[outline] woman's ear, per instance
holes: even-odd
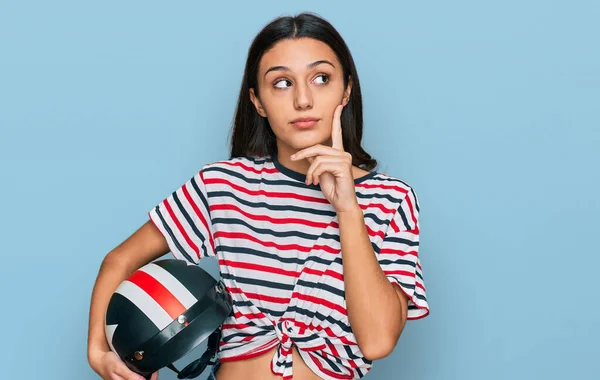
[[[352,78],[350,75],[348,79],[348,84],[343,97],[342,101],[342,105],[345,107],[349,101],[350,96],[352,88]]]
[[[267,117],[266,113],[263,108],[261,103],[257,96],[256,96],[253,88],[250,88],[249,93],[250,91],[250,100],[251,100],[260,116],[265,117]]]

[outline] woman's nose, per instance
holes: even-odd
[[[308,109],[312,108],[313,104],[312,94],[310,88],[307,84],[297,84],[296,88],[294,100],[294,105],[296,109]]]

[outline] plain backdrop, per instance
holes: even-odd
[[[387,2],[373,1],[242,2],[72,1],[0,1],[0,231],[1,239],[0,290],[1,310],[0,379],[97,379],[85,359],[90,295],[102,258],[147,220],[147,211],[191,177],[203,164],[228,158],[228,138],[248,47],[255,34],[274,17],[311,10],[331,21],[348,43],[357,65],[364,97],[364,146],[380,163],[378,170],[403,179],[416,189],[421,205],[421,256],[431,313],[426,319],[409,322],[393,354],[376,362],[366,378],[420,380],[599,379],[600,371],[598,284],[599,251],[600,119],[600,4],[596,1],[469,1]],[[206,259],[201,265],[218,277],[217,260]],[[203,346],[177,363],[180,367],[201,355]],[[170,369],[161,370],[160,380],[176,379]]]

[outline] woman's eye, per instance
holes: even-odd
[[[318,78],[323,78],[323,81],[320,83],[317,84],[323,84],[328,82],[329,80],[329,75],[325,74],[321,74],[316,77]]]
[[[277,80],[279,81],[275,82],[275,87],[278,88],[286,88],[290,86],[283,86],[279,84],[283,83],[286,83],[290,85],[291,85],[291,81],[290,81],[286,79],[281,79],[283,80]]]
[[[292,85],[291,81],[287,79],[280,79],[275,82],[274,86],[277,88],[284,89],[282,88],[287,88]],[[321,74],[316,77],[315,81],[319,84],[326,84],[329,80],[329,75],[325,74]],[[318,79],[321,78],[320,80]]]

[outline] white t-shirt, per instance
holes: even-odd
[[[203,257],[217,257],[221,276],[233,298],[233,313],[223,322],[221,340],[217,357],[221,362],[244,359],[260,355],[278,346],[271,365],[272,372],[288,379],[292,374],[292,343],[296,346],[305,363],[316,375],[326,379],[359,379],[371,369],[372,362],[364,358],[351,329],[346,311],[341,248],[337,214],[318,186],[304,183],[305,175],[285,167],[274,157],[244,156],[207,164],[187,182],[148,212],[149,216],[165,237],[175,258],[197,263]],[[355,179],[355,189],[375,255],[388,280],[402,289],[409,299],[408,319],[419,319],[429,314],[419,255],[419,205],[415,191],[404,181],[373,170],[363,177]]]

